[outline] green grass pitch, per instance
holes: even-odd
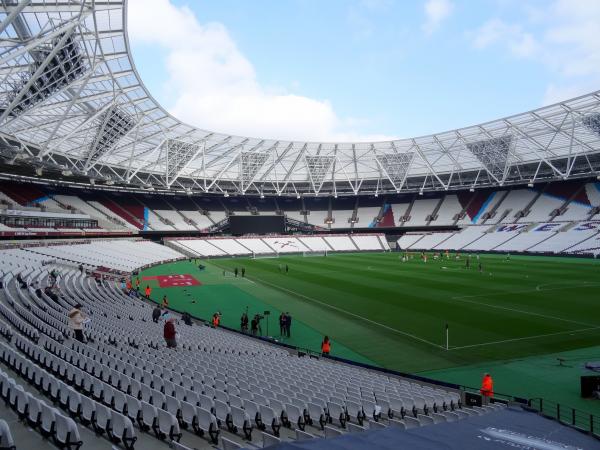
[[[155,267],[144,272],[143,276],[173,273],[192,273],[204,285],[187,288],[155,288],[153,296],[157,300],[167,293],[175,309],[188,311],[206,319],[216,310],[223,310],[225,325],[238,328],[240,313],[247,305],[253,313],[268,309],[276,316],[281,311],[289,311],[293,317],[291,344],[317,350],[324,334],[333,338],[333,354],[406,372],[431,372],[510,359],[574,350],[597,345],[600,337],[600,265],[595,260],[551,257],[512,256],[508,261],[504,255],[481,255],[481,273],[476,256],[472,256],[469,270],[465,267],[466,257],[434,260],[431,254],[425,264],[416,253],[408,262],[402,262],[398,253],[364,253],[360,254],[331,254],[326,257],[289,256],[271,259],[232,258],[203,261],[207,269],[201,272],[192,263],[182,262]],[[246,269],[246,279],[223,277],[222,270],[232,271],[236,267]],[[269,335],[279,338],[277,319],[271,316]],[[288,264],[290,273],[280,272],[279,266]],[[449,346],[446,350],[446,323],[449,328]]]

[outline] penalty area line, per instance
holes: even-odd
[[[513,342],[522,341],[554,336],[565,334],[570,334],[583,332],[587,331],[600,330],[600,327],[592,327],[590,328],[585,328],[574,330],[563,331],[554,333],[550,333],[532,336],[494,341],[487,342],[483,343],[473,344],[455,347],[451,347],[449,351],[486,346],[506,343]]]
[[[388,326],[351,312],[329,304],[297,292],[260,279],[256,277],[252,277],[259,282],[271,286],[276,289],[282,290],[291,294],[305,299],[331,309],[359,319],[388,330],[440,349],[447,350],[444,346],[434,343],[420,337]]]

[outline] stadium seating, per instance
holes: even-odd
[[[449,232],[439,232],[423,235],[422,238],[406,248],[421,250],[428,250],[436,248],[436,246],[440,244],[453,235],[455,233]]]
[[[0,325],[11,330],[12,340],[0,343],[0,362],[15,372],[20,378],[11,381],[4,373],[0,373],[1,392],[16,413],[28,417],[35,429],[66,448],[79,448],[83,431],[89,428],[102,438],[127,448],[137,448],[136,442],[151,435],[158,440],[174,441],[173,448],[187,448],[176,443],[183,437],[189,441],[194,434],[201,435],[206,442],[222,443],[226,440],[240,446],[242,437],[267,445],[290,440],[290,433],[283,430],[290,427],[299,438],[325,437],[387,426],[419,426],[432,423],[432,417],[456,418],[461,411],[471,411],[462,406],[457,392],[351,366],[310,358],[299,358],[280,348],[223,330],[200,326],[178,328],[183,346],[176,352],[165,350],[161,337],[161,325],[149,321],[151,306],[124,295],[114,282],[106,280],[98,284],[74,268],[61,267],[59,281],[63,297],[58,304],[44,297],[38,299],[32,291],[24,291],[20,301],[28,302],[29,310],[19,307],[12,297],[18,292],[13,275],[27,268],[27,279],[31,282],[47,277],[47,259],[24,250],[1,251],[5,288],[0,295]],[[87,344],[67,339],[66,312],[77,301],[93,319],[86,327]],[[331,243],[336,248],[349,248],[348,241],[356,239],[362,248],[374,248],[378,237],[372,236],[337,236]],[[22,386],[38,388],[39,394],[28,394]],[[113,266],[119,266],[122,258],[113,254]],[[0,437],[8,436],[0,421]],[[152,254],[158,253],[156,244],[152,244]],[[167,249],[160,254],[171,256],[172,251]],[[495,412],[496,408],[490,407],[481,411]]]
[[[407,225],[414,226],[423,226],[427,225],[428,221],[428,217],[433,213],[435,208],[439,202],[439,198],[432,199],[424,199],[415,201],[410,212],[410,219],[407,223]]]
[[[354,210],[332,210],[332,217],[333,221],[331,224],[331,229],[338,228],[351,228],[353,224],[349,221],[354,217]]]
[[[455,221],[454,217],[460,213],[463,209],[458,199],[457,195],[446,195],[443,200],[437,212],[437,218],[430,223],[437,226],[442,225],[453,225]]]
[[[91,243],[78,243],[70,245],[59,245],[30,247],[24,250],[29,254],[37,255],[54,260],[68,262],[77,265],[81,264],[90,269],[102,267],[129,272],[137,267],[162,261],[175,259],[183,257],[183,255],[167,247],[145,241],[120,240],[112,241],[95,241]]]
[[[490,228],[489,226],[475,226],[477,225],[464,228],[461,232],[456,233],[436,246],[435,250],[459,250],[472,243],[483,236],[486,230]]]

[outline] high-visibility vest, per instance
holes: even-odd
[[[152,288],[148,287],[145,289],[145,293],[146,297],[149,297],[151,293],[151,289]]]
[[[488,375],[483,378],[482,385],[480,392],[483,396],[489,397],[493,397],[493,381],[492,377]]]
[[[214,316],[213,319],[212,324],[213,322],[213,326],[218,327],[219,325],[220,319],[218,315],[216,316]]]
[[[329,354],[331,346],[329,341],[323,341],[322,346],[322,353],[324,353]]]

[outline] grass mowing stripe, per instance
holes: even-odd
[[[305,295],[283,287],[260,279],[254,276],[252,278],[257,281],[275,288],[316,303],[323,306],[343,313],[367,322],[416,340],[437,348],[444,349],[444,347],[417,336],[388,326],[351,312],[318,300]]]
[[[600,327],[600,325],[571,320],[539,313],[512,308],[480,302],[464,299],[468,296],[458,296],[456,297],[452,297],[452,299],[457,301],[479,305],[518,313],[541,317],[543,318],[550,319],[572,323],[579,325],[583,325],[587,327]],[[528,290],[526,291],[508,292],[502,294],[507,295],[518,293],[528,293],[536,291]],[[501,295],[499,294],[488,294],[491,295]]]
[[[570,334],[582,332],[595,330],[599,330],[600,326],[595,326],[597,327],[586,328],[575,330],[570,330],[533,336],[524,337],[520,338],[515,338],[483,343],[466,345],[462,346],[455,347],[451,347],[450,350],[459,350],[478,347],[500,344],[504,343],[534,339],[545,337],[555,336],[563,334]]]

